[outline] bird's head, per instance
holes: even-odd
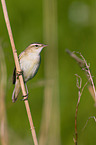
[[[44,47],[48,46],[47,45],[39,43],[32,43],[34,44],[30,44],[27,48],[27,50],[30,49],[28,50],[34,53],[40,54],[40,53]]]

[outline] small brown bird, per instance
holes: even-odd
[[[40,53],[44,47],[48,46],[43,44],[37,43],[32,43],[34,44],[30,44],[19,56],[20,65],[22,72],[22,73],[24,80],[25,83],[29,80],[33,78],[36,74],[39,68],[40,64]],[[13,84],[15,84],[15,86],[12,96],[12,102],[15,102],[17,100],[18,96],[19,93],[21,88],[20,87],[20,82],[17,76],[16,75],[16,67],[14,68],[13,77]]]

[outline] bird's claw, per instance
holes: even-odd
[[[17,80],[21,74],[22,75],[23,75],[23,71],[17,71],[16,74]]]
[[[22,95],[23,99],[21,99],[21,101],[25,101],[28,100],[28,94],[27,94],[23,96]],[[26,98],[25,99],[25,97],[26,97]]]

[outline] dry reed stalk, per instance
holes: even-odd
[[[83,71],[85,71],[86,77],[87,75],[88,80],[90,83],[89,88],[88,86],[89,91],[91,94],[95,102],[96,105],[96,92],[94,83],[93,79],[93,75],[92,77],[91,72],[89,68],[90,68],[90,65],[88,65],[86,60],[85,59],[82,55],[81,53],[77,52],[71,52],[71,51],[67,49],[66,51],[71,57],[75,59]],[[78,53],[79,54],[81,58],[80,58],[74,53]]]
[[[81,96],[85,87],[86,86],[88,82],[86,82],[84,86],[83,85],[83,89],[82,87],[81,89],[82,81],[81,77],[76,74],[76,80],[77,78],[76,85],[78,89],[78,99],[76,107],[75,118],[75,138],[73,138],[75,145],[77,145],[78,134],[77,129],[77,121],[78,107],[80,102]]]
[[[1,0],[3,11],[6,24],[10,40],[12,48],[14,59],[16,67],[17,72],[21,72],[21,71],[20,67],[17,53],[14,42],[11,28],[9,19],[7,10],[5,0]],[[34,127],[31,114],[29,104],[27,99],[26,101],[24,101],[28,117],[30,125],[32,135],[33,139],[35,145],[38,145],[38,143],[35,130]],[[28,95],[27,94],[25,88],[23,78],[21,74],[19,77],[21,88],[23,95],[24,96]],[[26,97],[23,98],[26,99]]]

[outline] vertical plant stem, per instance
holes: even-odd
[[[57,24],[57,0],[43,0],[43,16],[44,34],[44,40],[48,45],[48,47],[44,55],[44,64],[45,62],[44,68],[45,66],[44,70],[46,82],[44,90],[44,102],[43,111],[42,120],[41,124],[40,137],[39,141],[40,145],[54,145],[60,145],[60,124],[59,99],[58,74],[58,43]]]
[[[76,74],[77,80],[76,84],[78,89],[78,99],[76,107],[75,118],[75,136],[74,141],[75,145],[77,145],[78,141],[77,143],[78,138],[77,125],[77,119],[78,111],[78,107],[80,102],[81,96],[85,87],[86,86],[88,82],[86,82],[84,86],[83,85],[83,89],[82,87],[81,89],[82,81],[81,77]]]
[[[17,72],[20,72],[21,71],[20,67],[17,53],[14,42],[12,33],[9,19],[7,10],[5,0],[1,0],[3,11],[6,24],[10,40],[13,52],[14,58],[15,63]],[[31,129],[31,131],[33,139],[35,145],[38,145],[38,143],[37,139],[36,134],[33,123],[30,109],[29,104],[27,99],[25,102],[24,100],[25,104],[25,105],[29,121]],[[21,88],[23,95],[24,96],[28,95],[27,94],[25,88],[23,78],[21,74],[19,77]],[[23,98],[26,99],[26,97]]]
[[[2,145],[8,145],[8,134],[7,123],[6,114],[5,99],[6,92],[7,78],[7,74],[5,60],[3,51],[0,45],[0,75],[1,73],[0,77],[1,75],[0,82],[0,140]]]

